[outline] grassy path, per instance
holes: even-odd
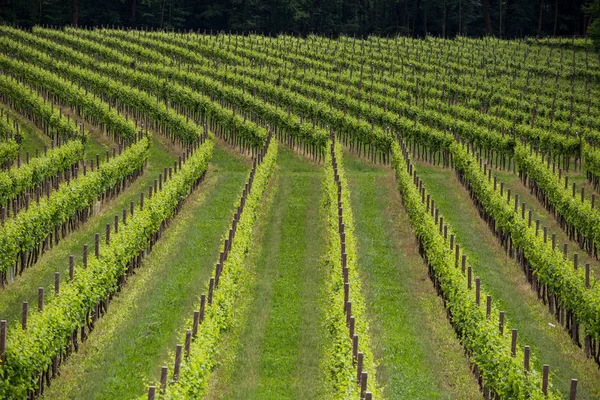
[[[179,329],[192,312],[204,283],[209,277],[214,262],[218,256],[222,236],[230,222],[238,199],[250,168],[249,160],[217,146],[207,174],[206,180],[185,204],[183,209],[136,274],[130,278],[122,293],[111,302],[108,313],[97,324],[89,339],[61,370],[61,376],[46,394],[44,398],[99,399],[129,399],[141,395],[147,390],[146,381],[159,379],[159,365],[168,360],[168,354],[182,338]]]
[[[358,259],[358,266],[365,291],[371,336],[376,358],[380,361],[377,380],[385,387],[384,395],[391,399],[429,399],[433,398],[456,399],[480,399],[481,393],[469,370],[463,349],[446,317],[446,312],[428,277],[427,268],[420,257],[408,216],[404,210],[393,173],[390,169],[367,164],[347,154],[343,159],[350,186],[352,207],[355,219]]]
[[[317,166],[307,162],[286,149],[280,148],[277,162],[278,166],[273,186],[273,203],[264,219],[264,231],[257,245],[256,268],[257,276],[246,324],[239,329],[239,343],[230,350],[230,355],[222,368],[229,372],[218,371],[214,379],[227,381],[211,382],[212,392],[210,398],[247,399],[318,399],[319,363],[318,357],[321,338],[319,331],[319,306],[323,280],[325,276],[319,259],[322,249],[323,225],[319,213],[321,197],[322,170]]]
[[[553,215],[546,210],[534,195],[530,193],[529,189],[522,184],[518,175],[505,171],[494,171],[493,174],[497,176],[499,182],[504,182],[506,188],[511,188],[511,198],[514,198],[515,193],[519,195],[519,203],[526,202],[526,219],[528,210],[532,210],[532,226],[535,226],[535,220],[540,219],[540,234],[543,234],[543,227],[547,227],[548,233],[548,241],[551,242],[552,233],[555,233],[557,238],[556,245],[562,252],[564,243],[568,243],[568,257],[572,262],[574,253],[578,253],[578,263],[580,267],[584,267],[586,263],[589,263],[596,276],[600,276],[600,263],[591,256],[584,250],[580,248],[577,242],[569,239],[569,237],[559,225]]]
[[[53,293],[54,281],[54,273],[57,271],[61,273],[61,281],[68,277],[68,259],[71,254],[75,255],[76,262],[81,262],[83,245],[87,243],[93,253],[94,234],[99,232],[103,238],[107,222],[114,225],[114,216],[118,215],[121,220],[122,209],[129,209],[130,201],[139,201],[140,192],[145,191],[165,168],[172,165],[174,158],[158,140],[153,139],[147,168],[143,174],[125,191],[115,198],[103,204],[100,213],[94,215],[75,232],[71,234],[51,249],[41,256],[36,264],[28,268],[1,292],[0,299],[0,318],[10,321],[20,321],[22,301],[29,301],[33,308],[37,302],[37,287],[45,287],[47,294]]]
[[[585,358],[583,351],[571,343],[569,338],[530,288],[519,266],[505,254],[504,249],[498,244],[472,203],[467,192],[462,186],[451,169],[444,169],[417,162],[417,172],[423,181],[427,191],[431,193],[444,217],[453,228],[459,242],[465,249],[469,264],[473,266],[475,276],[481,276],[482,284],[502,311],[506,311],[507,318],[511,327],[518,329],[518,340],[521,345],[530,345],[535,358],[534,362],[535,368],[541,371],[543,364],[549,364],[554,386],[567,398],[571,378],[578,378],[578,399],[596,398],[600,397],[600,371],[593,361]]]

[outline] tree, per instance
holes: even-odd
[[[489,12],[489,5],[488,0],[482,0],[483,16],[486,28],[486,32],[488,36],[493,34],[492,24]]]

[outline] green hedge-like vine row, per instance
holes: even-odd
[[[262,198],[269,184],[270,178],[274,171],[278,148],[277,140],[271,140],[262,162],[257,166],[250,192],[245,202],[244,208],[237,224],[236,234],[219,278],[218,288],[213,293],[212,305],[206,304],[204,319],[198,327],[197,335],[193,340],[190,347],[190,356],[182,358],[179,377],[177,382],[173,382],[167,387],[165,395],[159,398],[174,399],[193,399],[202,398],[206,391],[209,379],[218,362],[216,358],[219,344],[224,333],[233,326],[237,301],[240,297],[246,294],[249,286],[255,278],[246,267],[248,252],[252,244],[254,226],[263,203]],[[192,326],[192,320],[185,325]]]
[[[41,184],[48,178],[66,170],[83,159],[84,145],[80,140],[76,139],[48,151],[46,155],[33,158],[27,163],[18,168],[11,168],[10,170],[0,172],[0,204],[5,204],[7,200],[13,199],[17,196]]]
[[[133,121],[128,120],[108,105],[82,88],[78,88],[67,81],[43,69],[28,63],[22,63],[0,53],[0,68],[10,71],[13,75],[21,77],[31,84],[38,86],[76,108],[86,117],[91,119],[95,124],[104,126],[111,133],[127,141],[133,140],[136,136],[136,127]],[[8,51],[15,46],[15,42],[5,38],[0,38],[0,48],[4,51]],[[32,57],[31,53],[24,53],[26,57]],[[20,47],[18,51],[24,51],[25,47]]]
[[[64,351],[73,332],[87,323],[87,314],[99,303],[105,300],[118,289],[118,279],[125,274],[132,259],[148,247],[151,238],[166,220],[174,215],[178,206],[188,195],[207,168],[208,162],[212,155],[213,142],[209,139],[197,149],[187,160],[179,171],[163,185],[163,189],[146,201],[143,209],[137,208],[133,216],[114,234],[109,245],[103,248],[99,258],[92,257],[88,262],[87,268],[77,266],[74,280],[62,286],[60,294],[49,298],[42,312],[30,314],[27,331],[23,331],[19,325],[11,326],[8,332],[6,362],[0,365],[0,398],[24,398],[29,392],[37,387],[39,375],[52,365],[52,361]],[[114,176],[121,170],[140,168],[132,160],[132,152],[138,151],[140,161],[145,159],[147,139],[143,139],[129,148],[129,154],[120,159],[116,158],[109,164]],[[103,172],[87,175],[88,180],[96,180],[95,185],[101,187],[100,175],[109,175],[106,167]]]
[[[544,243],[541,235],[536,235],[534,227],[529,227],[526,219],[522,218],[512,205],[493,188],[493,184],[479,167],[473,156],[469,154],[457,143],[453,143],[450,148],[453,157],[454,167],[468,184],[470,189],[486,212],[495,222],[495,229],[509,235],[514,247],[522,252],[524,258],[533,270],[537,280],[548,288],[549,294],[554,295],[558,301],[557,305],[572,313],[576,323],[583,325],[586,333],[596,340],[600,339],[600,285],[591,277],[591,288],[586,288],[584,272],[582,269],[575,270],[571,264],[558,249],[553,250],[550,243]]]
[[[160,98],[165,99],[173,104],[180,104],[195,115],[199,114],[202,118],[215,121],[223,128],[233,133],[240,140],[254,148],[261,148],[264,144],[267,134],[266,129],[246,121],[241,114],[223,107],[206,96],[185,86],[177,84],[169,80],[122,66],[127,64],[128,56],[122,55],[122,64],[110,64],[102,63],[86,54],[33,35],[24,36],[30,43],[60,56],[81,66],[90,67],[108,74],[113,78],[127,82],[153,95],[160,95]],[[28,55],[43,59],[44,55],[31,49],[27,49]],[[112,50],[100,45],[90,47],[96,51],[101,50],[113,54]],[[111,58],[117,58],[114,54]],[[89,41],[80,41],[85,43]]]
[[[327,343],[320,367],[325,378],[325,387],[331,399],[359,398],[360,387],[357,383],[357,372],[353,361],[352,340],[349,335],[344,308],[344,279],[342,271],[342,259],[338,212],[338,187],[334,178],[334,170],[331,153],[327,152],[325,159],[325,172],[323,182],[323,196],[322,203],[327,230],[325,256],[324,260],[328,277],[325,284],[327,301],[324,305],[325,325],[322,330],[327,333]],[[368,372],[367,391],[371,392],[376,399],[382,395],[376,378],[375,371],[377,367],[372,350],[366,312],[366,303],[362,292],[360,278],[357,266],[356,241],[354,235],[354,223],[350,200],[350,194],[344,171],[341,146],[338,142],[335,147],[338,174],[342,190],[341,200],[342,204],[346,254],[346,265],[348,269],[349,294],[348,298],[352,305],[352,315],[355,320],[354,333],[359,337],[358,350],[364,354],[362,371]]]
[[[18,256],[22,253],[36,250],[42,242],[59,226],[90,207],[93,203],[102,193],[120,183],[142,169],[148,157],[149,139],[145,137],[130,146],[119,155],[105,163],[101,164],[100,168],[74,179],[69,183],[64,183],[47,198],[42,198],[39,203],[32,203],[28,210],[20,212],[16,217],[9,220],[0,228],[0,272],[6,272],[10,266],[15,264]]]
[[[516,357],[511,357],[511,344],[509,335],[500,335],[497,323],[498,310],[493,306],[492,317],[488,318],[484,306],[476,306],[474,290],[467,289],[467,280],[460,268],[456,266],[452,251],[444,239],[426,206],[411,174],[400,145],[395,143],[393,147],[393,164],[403,202],[420,245],[420,249],[430,268],[430,274],[440,288],[451,316],[451,321],[469,355],[470,361],[477,365],[483,380],[483,385],[501,398],[526,399],[545,399],[542,389],[541,374],[534,370],[526,374],[523,368],[523,353],[519,350]],[[558,398],[554,393],[550,392],[548,398]],[[481,298],[487,297],[482,291]]]
[[[6,75],[0,75],[0,90],[5,97],[9,99],[14,108],[28,111],[34,114],[50,127],[54,129],[63,139],[68,139],[79,138],[84,141],[87,139],[86,134],[80,131],[74,121],[69,121],[61,115],[60,110],[51,106],[51,104],[47,103],[35,92],[29,87]]]
[[[19,63],[15,66],[14,61],[11,69],[11,73],[20,73],[15,68],[21,68],[37,72],[34,76],[28,75],[27,79],[37,76],[48,79],[57,78],[47,76],[52,74],[47,71],[41,72],[30,64],[34,63],[61,74],[72,80],[80,83],[88,87],[99,95],[105,96],[112,100],[126,106],[136,113],[146,115],[162,127],[166,127],[168,134],[185,144],[193,144],[203,133],[197,128],[196,124],[166,105],[158,101],[147,93],[114,80],[110,77],[100,75],[86,68],[79,67],[70,63],[57,60],[46,54],[24,45],[12,45],[11,53],[27,60],[27,64]],[[1,48],[6,49],[10,45],[5,41],[0,41]]]

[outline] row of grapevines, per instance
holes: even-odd
[[[218,281],[218,288],[214,290],[211,304],[206,303],[204,317],[197,329],[196,335],[191,342],[189,356],[183,357],[181,361],[180,373],[177,380],[170,383],[164,396],[160,396],[168,399],[201,398],[206,392],[209,380],[218,362],[217,353],[224,334],[231,329],[234,323],[239,299],[247,293],[248,289],[255,277],[247,267],[248,252],[252,245],[253,235],[253,229],[263,204],[262,198],[268,186],[275,169],[278,147],[277,140],[268,140],[266,152],[261,163],[257,165],[252,183],[237,224],[235,238],[232,243],[226,260],[222,266]],[[193,321],[188,321],[187,326],[193,326]],[[202,309],[203,304],[197,309]]]
[[[143,168],[148,156],[149,139],[145,137],[125,150],[118,156],[103,164],[95,170],[63,184],[47,198],[42,198],[39,203],[32,203],[28,210],[20,212],[16,217],[9,220],[0,228],[0,272],[5,272],[13,265],[20,255],[37,250],[42,242],[59,226],[80,213],[90,208],[95,200],[104,192],[137,173]]]
[[[151,238],[166,220],[174,216],[179,205],[193,189],[206,169],[213,150],[213,143],[210,139],[203,144],[190,156],[177,173],[163,185],[163,189],[146,201],[143,207],[137,208],[133,216],[114,234],[109,245],[103,248],[99,258],[94,257],[89,260],[86,268],[77,265],[75,279],[64,285],[59,294],[49,298],[42,312],[30,314],[27,330],[23,331],[19,325],[11,326],[7,335],[6,363],[0,364],[0,398],[24,398],[37,387],[39,375],[52,365],[53,360],[63,353],[73,332],[86,325],[89,312],[99,303],[107,299],[118,290],[118,279],[126,273],[131,260],[148,247]],[[122,172],[139,169],[138,160],[144,162],[148,143],[147,139],[142,139],[123,153],[123,157],[116,158],[107,164],[113,178]],[[85,178],[96,186],[101,187],[103,178],[110,178],[107,168],[101,169],[95,174],[88,174]],[[73,193],[70,197],[77,199],[77,195]],[[137,159],[132,152],[138,153]]]
[[[590,201],[577,201],[569,190],[565,189],[557,177],[545,164],[541,156],[534,154],[524,146],[519,146],[515,151],[515,159],[519,166],[520,171],[526,174],[528,179],[534,182],[538,190],[542,191],[547,202],[570,226],[574,227],[577,233],[585,238],[582,244],[588,251],[597,254],[597,251],[600,247],[600,213],[592,207]]]
[[[337,164],[337,173],[341,188],[341,200],[338,196],[338,186],[336,181],[332,154],[328,152],[325,161],[325,172],[323,182],[323,204],[327,229],[325,258],[326,270],[329,277],[326,282],[326,293],[327,301],[324,306],[325,323],[323,330],[328,336],[321,365],[327,391],[332,399],[343,399],[359,397],[355,359],[353,353],[353,337],[349,337],[345,302],[345,295],[340,228],[340,220],[338,211],[340,199],[343,211],[346,263],[348,278],[348,299],[351,303],[351,312],[354,319],[354,333],[359,339],[357,351],[363,352],[362,372],[368,372],[367,388],[376,398],[381,396],[375,373],[377,365],[372,350],[366,312],[366,304],[362,291],[357,264],[356,244],[353,215],[350,203],[350,194],[343,165],[341,146],[338,142],[335,146],[335,157]],[[333,150],[333,145],[331,141],[330,146]]]
[[[194,115],[199,114],[202,118],[217,121],[223,129],[233,132],[237,138],[255,149],[262,147],[267,134],[266,130],[252,123],[246,122],[241,114],[223,107],[206,96],[185,86],[174,83],[147,73],[136,71],[118,64],[110,64],[100,63],[94,58],[65,46],[59,45],[41,38],[35,37],[28,42],[37,44],[55,54],[59,54],[64,58],[83,66],[90,67],[107,74],[116,79],[128,82],[132,85],[169,101],[174,105],[179,104],[184,105],[186,109],[192,111]],[[30,49],[28,54],[43,54]],[[101,46],[104,50],[111,51]]]
[[[76,139],[47,151],[46,155],[33,158],[27,163],[18,168],[12,168],[7,171],[0,172],[0,204],[3,204],[12,199],[42,184],[49,178],[69,169],[83,159],[84,146],[80,140]]]
[[[83,157],[83,149],[86,136],[82,134],[76,139],[68,142],[59,147],[49,150],[45,156],[35,157],[28,163],[18,168],[13,168],[7,171],[0,172],[0,204],[4,204],[8,200],[12,199],[32,188],[43,183],[46,179],[63,171],[80,161]],[[25,109],[37,116],[45,123],[56,128],[57,132],[67,132],[71,135],[78,131],[75,124],[70,122],[55,109],[45,102],[34,92],[28,87],[9,77],[2,75],[0,79],[0,91],[10,98],[11,102],[20,108]]]
[[[79,130],[75,122],[62,117],[59,109],[54,107],[39,96],[31,87],[19,82],[13,77],[6,75],[0,75],[0,89],[5,96],[9,99],[12,107],[18,110],[24,110],[33,114],[47,125],[52,128],[65,140],[79,138],[85,141],[88,137]]]
[[[245,111],[251,111],[256,117],[272,126],[280,127],[287,134],[303,143],[314,146],[323,154],[328,136],[328,132],[324,129],[316,128],[295,115],[291,115],[277,106],[260,100],[242,89],[226,87],[202,74],[153,63],[153,69],[147,71],[154,74],[158,72],[164,77],[169,77],[187,85],[204,94],[208,94],[217,99],[223,99]],[[170,52],[177,51],[175,47],[171,46]],[[160,47],[161,52],[166,50]],[[140,69],[139,64],[135,67]]]
[[[19,145],[14,139],[10,139],[0,143],[0,167],[8,167],[12,162],[12,160],[16,159],[19,151]]]
[[[556,298],[558,306],[562,307],[573,315],[575,323],[583,325],[586,334],[596,340],[600,339],[600,285],[591,277],[591,288],[586,287],[584,272],[582,269],[574,270],[572,265],[558,249],[552,249],[551,244],[544,242],[541,236],[536,234],[535,228],[529,227],[526,219],[522,218],[512,205],[494,189],[493,185],[472,155],[468,154],[458,143],[453,143],[449,150],[453,156],[454,167],[461,176],[487,215],[494,220],[496,230],[510,237],[514,248],[521,252],[522,259],[526,261],[533,271],[540,284],[548,287],[548,293]]]
[[[529,399],[544,399],[540,374],[536,371],[525,372],[523,368],[523,353],[519,350],[516,357],[511,357],[511,343],[509,337],[500,333],[497,324],[498,310],[493,306],[492,317],[487,317],[484,307],[476,305],[475,293],[467,288],[467,279],[460,268],[456,266],[452,251],[436,225],[431,212],[425,205],[424,194],[420,191],[416,173],[408,161],[408,156],[396,142],[393,148],[393,163],[401,195],[412,225],[419,242],[420,249],[429,266],[431,276],[439,287],[451,316],[451,321],[473,364],[477,365],[483,379],[483,385],[500,398]],[[551,390],[547,398],[558,398]]]
[[[41,68],[25,62],[20,62],[0,53],[0,67],[14,75],[22,78],[30,84],[41,88],[48,93],[50,93],[75,108],[85,117],[95,124],[105,127],[107,131],[119,138],[130,141],[136,137],[136,127],[134,123],[126,119],[114,109],[82,88],[78,88],[67,81]],[[0,48],[4,51],[12,53],[11,49],[16,43],[6,38],[0,38]],[[25,50],[22,45],[18,50]],[[32,56],[26,52],[25,56]]]
[[[146,115],[162,127],[166,127],[167,134],[184,144],[194,143],[202,133],[198,128],[196,124],[166,105],[158,101],[146,92],[133,88],[109,77],[103,76],[86,68],[80,67],[67,62],[59,61],[44,53],[37,51],[30,47],[17,43],[11,50],[11,54],[19,56],[22,60],[26,60],[29,67],[34,68],[32,64],[36,64],[46,69],[44,76],[50,74],[48,70],[60,73],[72,80],[80,83],[94,91],[115,101],[136,113]],[[8,43],[2,41],[2,48],[7,49]],[[19,64],[19,68],[23,68],[23,64]]]

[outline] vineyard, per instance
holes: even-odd
[[[34,28],[26,30],[0,25],[0,399],[11,399],[600,399],[600,203],[600,85],[600,56],[585,39],[502,40],[483,39],[307,37],[112,29]]]

